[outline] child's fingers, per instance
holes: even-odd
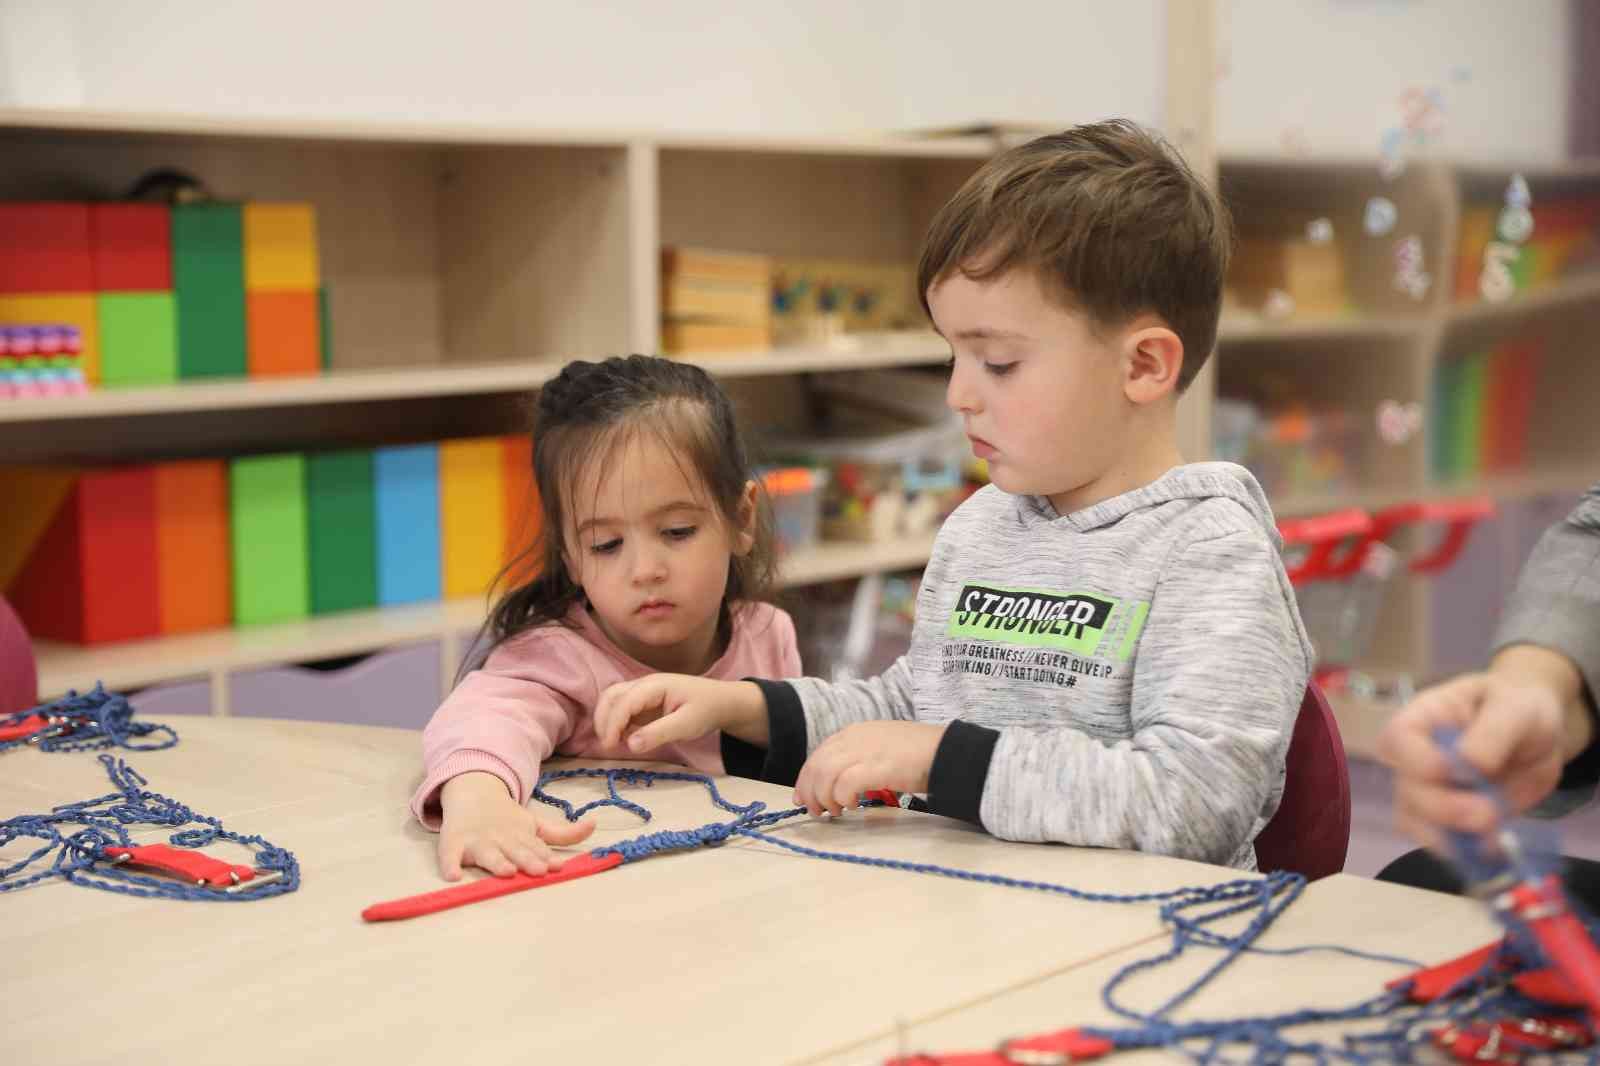
[[[627,681],[613,684],[604,691],[597,702],[594,715],[596,734],[605,745],[614,745],[620,742],[621,734],[628,721],[626,696],[637,682]]]
[[[838,776],[835,782],[832,795],[838,805],[846,809],[859,807],[862,794],[882,784],[878,779],[883,776],[880,768],[868,762],[860,762],[847,767]]]
[[[516,864],[506,856],[498,844],[487,840],[478,840],[468,845],[464,852],[463,861],[479,867],[498,877],[511,877],[516,871]]]
[[[580,842],[591,834],[596,826],[594,820],[585,818],[577,822],[562,822],[542,820],[537,821],[537,835],[544,841],[552,845],[570,845]]]
[[[441,876],[448,881],[458,881],[462,875],[462,860],[463,849],[460,839],[456,834],[444,830],[440,835],[437,853]]]
[[[692,704],[686,704],[670,714],[664,714],[652,722],[637,729],[628,738],[627,747],[635,753],[649,751],[667,744],[697,738],[709,732],[712,728],[704,711]]]
[[[508,841],[500,844],[501,850],[505,857],[515,868],[512,872],[519,870],[534,877],[548,872],[551,866],[551,857],[547,846],[541,840],[535,839],[531,841]]]

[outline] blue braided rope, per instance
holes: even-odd
[[[32,745],[45,752],[73,752],[118,747],[140,751],[163,750],[178,743],[177,732],[167,725],[132,721],[135,710],[124,696],[106,691],[98,682],[93,690],[81,695],[71,689],[64,697],[24,711],[0,714],[0,726],[15,725],[34,715],[44,716],[50,726],[33,737],[0,742],[0,752]],[[160,734],[159,739],[136,744],[135,739]]]
[[[670,851],[717,845],[738,834],[806,857],[1049,893],[1089,902],[1160,904],[1160,918],[1173,934],[1167,947],[1155,955],[1130,962],[1111,976],[1101,995],[1107,1008],[1133,1025],[1084,1028],[1082,1032],[1108,1039],[1116,1048],[1164,1047],[1180,1051],[1202,1065],[1217,1062],[1226,1049],[1242,1044],[1253,1049],[1249,1063],[1277,1065],[1293,1054],[1320,1062],[1370,1063],[1414,1060],[1413,1051],[1435,1027],[1477,1019],[1567,1013],[1529,1000],[1505,985],[1501,953],[1432,1004],[1410,1004],[1403,986],[1344,1007],[1304,1009],[1254,1017],[1175,1021],[1169,1016],[1246,954],[1291,955],[1325,950],[1375,962],[1421,968],[1414,960],[1335,945],[1264,948],[1255,943],[1305,890],[1304,876],[1284,871],[1207,886],[1141,893],[1093,892],[1062,885],[922,863],[821,850],[785,840],[764,830],[807,812],[801,807],[769,812],[761,801],[739,806],[724,799],[710,778],[702,774],[621,769],[571,769],[545,773],[534,795],[574,819],[601,806],[619,806],[649,821],[651,813],[617,793],[617,784],[649,786],[657,780],[694,781],[706,787],[714,805],[736,817],[693,829],[654,832],[592,850],[592,856],[620,855],[625,863]],[[1116,993],[1133,976],[1173,962],[1192,946],[1218,949],[1222,955],[1200,975],[1153,1010],[1139,1010],[1121,1003]],[[1346,1037],[1341,1045],[1291,1040],[1285,1030],[1318,1023],[1387,1021],[1387,1027]],[[585,777],[606,779],[609,796],[578,808],[542,790],[548,782]],[[1244,929],[1230,935],[1207,927],[1244,913],[1251,916]],[[1518,955],[1514,940],[1504,951],[1516,959],[1538,959],[1538,955]],[[867,800],[863,807],[882,806],[880,801]]]
[[[180,802],[145,788],[148,781],[119,757],[99,755],[115,791],[93,799],[61,805],[44,814],[15,816],[0,823],[0,846],[32,837],[44,844],[19,861],[0,868],[0,894],[58,877],[75,884],[139,897],[226,902],[241,902],[294,892],[300,884],[299,865],[293,854],[258,835],[244,835],[227,830],[219,819],[197,813]],[[229,893],[132,871],[112,864],[105,854],[107,847],[131,847],[135,843],[127,827],[135,824],[175,828],[168,841],[175,847],[201,849],[221,839],[253,850],[251,865],[259,871],[281,875],[275,880],[256,885],[246,881]],[[26,872],[47,860],[46,867]]]

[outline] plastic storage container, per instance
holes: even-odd
[[[823,490],[828,481],[827,471],[808,467],[784,467],[765,470],[761,475],[763,487],[771,503],[777,541],[780,551],[796,551],[810,546],[818,540],[821,523]]]
[[[803,432],[769,433],[762,436],[765,453],[795,463],[826,468],[830,475],[822,493],[822,535],[829,539],[876,541],[931,532],[961,498],[963,485],[962,466],[970,451],[961,422],[944,407],[941,379],[902,371],[861,371],[836,374],[814,388],[827,402],[829,421]]]

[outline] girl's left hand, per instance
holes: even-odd
[[[859,805],[859,797],[868,790],[881,789],[915,793],[927,792],[930,768],[946,727],[922,723],[881,721],[853,724],[825,740],[809,757],[797,777],[794,800],[814,816],[826,811],[834,815]]]

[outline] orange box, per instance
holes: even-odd
[[[252,377],[314,375],[321,372],[321,351],[317,292],[269,291],[265,292],[249,291],[247,295],[248,376]]]
[[[504,512],[505,522],[504,562],[508,565],[532,545],[540,532],[542,515],[537,489],[533,478],[530,436],[513,434],[502,439],[504,470],[502,481],[505,492]],[[527,561],[527,567],[518,567],[518,573],[530,577],[537,572],[541,555],[535,552]]]
[[[227,466],[223,460],[198,460],[160,464],[156,469],[157,557],[161,633],[170,634],[225,627],[231,623],[231,568]]]

